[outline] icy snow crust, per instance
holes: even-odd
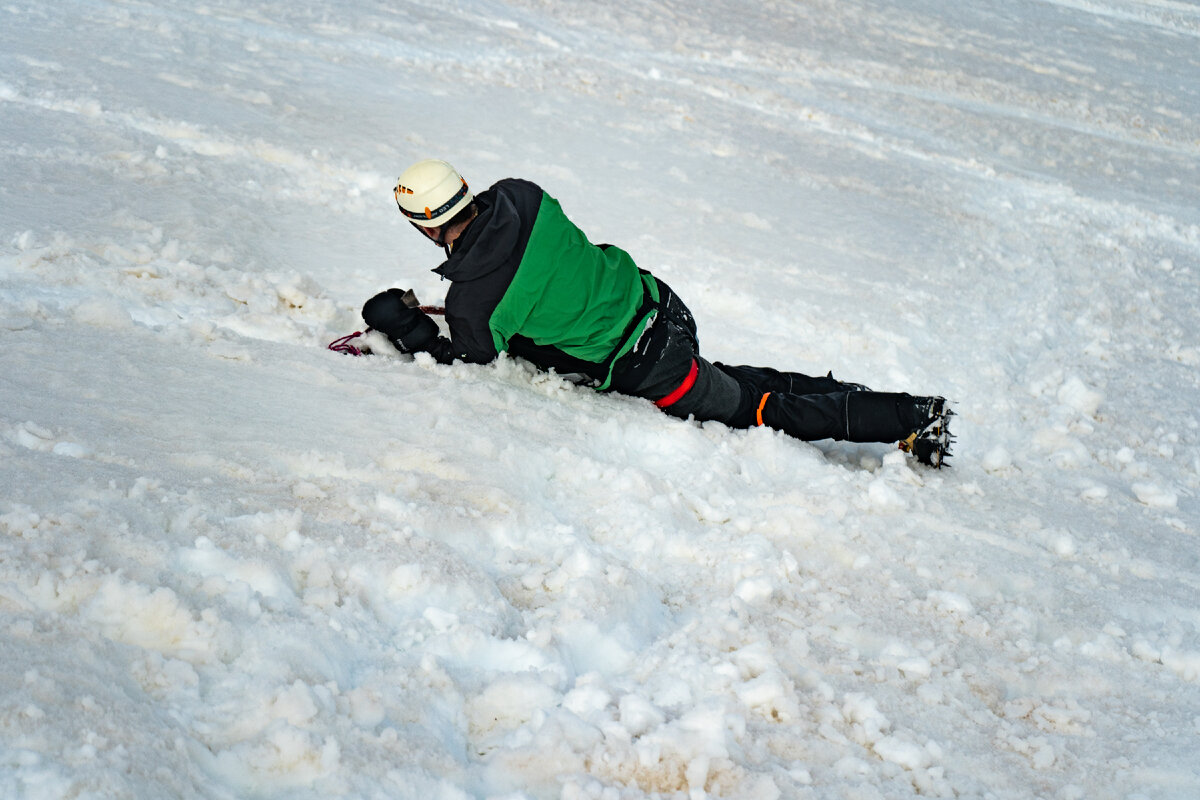
[[[0,13],[0,796],[7,798],[747,798],[1194,798],[1200,795],[1200,574],[1197,537],[1200,214],[1200,9],[1186,2],[568,2],[517,0],[149,3],[9,0]],[[441,300],[437,254],[396,214],[389,187],[403,166],[426,155],[452,159],[479,189],[510,174],[540,181],[596,240],[618,242],[677,289],[696,312],[709,357],[834,374],[882,388],[946,394],[958,407],[955,469],[931,473],[882,445],[802,444],[776,434],[673,421],[640,400],[595,394],[515,361],[447,368],[420,357],[342,358],[322,345],[358,326],[361,301],[387,286],[413,286],[425,301]]]

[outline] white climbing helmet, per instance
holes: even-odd
[[[473,197],[466,182],[448,162],[434,159],[426,159],[413,164],[400,175],[394,190],[397,203],[401,213],[416,225],[427,228],[438,227],[448,222],[472,201]]]

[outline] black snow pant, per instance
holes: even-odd
[[[660,281],[661,309],[645,339],[624,363],[618,362],[614,371],[614,390],[654,401],[664,412],[682,418],[718,421],[737,429],[764,425],[805,441],[828,439],[862,442],[892,442],[902,440],[926,423],[919,398],[906,394],[873,392],[859,385],[844,383],[830,376],[816,377],[762,367],[728,365],[710,362],[700,356],[695,323],[689,310],[664,282]]]

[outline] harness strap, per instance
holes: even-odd
[[[698,373],[698,365],[696,360],[692,359],[688,373],[680,385],[667,395],[659,400],[655,401],[655,405],[661,409],[666,408],[673,405],[685,396],[694,386]]]
[[[627,354],[622,352],[639,326],[658,313],[664,305],[661,299],[656,301],[648,288],[643,282],[643,293],[642,300],[636,312],[622,333],[616,345],[610,353],[599,365],[604,377],[601,384],[597,389],[601,391],[608,391],[612,380],[614,366],[621,356]],[[639,275],[649,275],[644,271],[639,269]],[[643,329],[643,334],[647,331],[648,327]]]

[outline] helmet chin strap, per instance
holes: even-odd
[[[430,237],[425,233],[429,229],[410,221],[412,226],[422,233],[422,235],[436,245],[441,247],[449,259],[452,249],[452,245],[445,240],[447,226],[439,226],[439,231],[436,237]]]
[[[478,210],[473,202],[469,207],[470,215],[465,221],[455,225],[452,220],[436,227],[438,232],[436,236],[427,235],[430,228],[421,226],[410,219],[410,224],[422,232],[422,235],[443,249],[448,260],[453,250],[455,242],[447,241],[447,236],[453,227],[459,231],[455,241],[465,233],[466,229],[478,217]]]

